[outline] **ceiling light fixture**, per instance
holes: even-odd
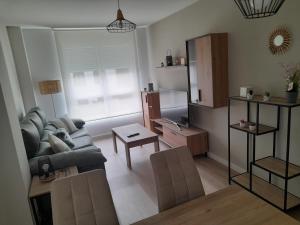
[[[281,7],[285,0],[234,0],[237,5],[244,16],[245,18],[250,19],[260,18],[272,16],[276,14]]]
[[[111,23],[106,27],[108,31],[108,32],[113,33],[122,33],[134,31],[136,28],[136,24],[124,18],[123,14],[120,8],[120,5],[119,0],[118,0],[118,4],[117,19]]]

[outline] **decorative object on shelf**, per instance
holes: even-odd
[[[263,101],[269,101],[270,99],[270,92],[265,92],[263,99]]]
[[[284,27],[282,27],[274,30],[271,34],[269,38],[269,48],[272,54],[274,55],[279,54],[283,54],[288,51],[291,45],[292,37],[292,36],[288,29]]]
[[[49,157],[48,156],[44,156],[46,157],[43,157],[38,160],[39,178],[40,180],[44,182],[48,182],[54,180],[55,178],[55,173],[53,167],[53,166]]]
[[[239,9],[245,18],[250,19],[260,18],[272,16],[276,14],[278,12],[285,0],[234,0]]]
[[[186,64],[185,58],[183,57],[181,57],[180,60],[180,64],[183,66],[187,65]]]
[[[148,83],[148,90],[149,92],[153,92],[154,91],[154,87],[153,83]]]
[[[115,20],[106,27],[107,31],[111,33],[122,33],[134,31],[136,28],[136,24],[124,18],[124,16],[120,8],[120,5],[119,0],[118,1],[118,6],[117,15],[117,19]]]
[[[47,81],[43,81],[39,82],[39,87],[41,95],[51,95],[52,104],[54,112],[54,116],[57,117],[56,110],[55,111],[55,106],[53,98],[53,94],[56,94],[61,92],[62,91],[61,86],[60,80],[45,80]]]
[[[249,93],[250,90],[254,91],[253,90],[253,88],[249,86],[243,86],[245,87],[240,87],[240,97],[245,97],[246,98],[248,93]]]
[[[251,131],[255,131],[256,129],[256,123],[254,123],[250,122],[249,125],[249,130]]]
[[[240,120],[240,124],[239,122],[241,128],[245,128],[247,124],[245,120]]]
[[[175,60],[175,64],[176,66],[180,65],[180,62],[178,57],[176,57]]]
[[[173,61],[172,54],[170,49],[168,49],[167,52],[166,61],[166,65],[169,66],[173,66]]]
[[[254,95],[253,90],[249,90],[249,92],[247,94],[247,98],[248,100],[252,100]]]
[[[283,67],[285,71],[285,75],[284,77],[286,81],[286,87],[287,85],[286,91],[287,99],[288,103],[296,103],[298,98],[299,89],[300,77],[300,64],[296,65],[290,65],[282,64]]]
[[[164,67],[165,66],[163,62],[161,62],[161,67]]]

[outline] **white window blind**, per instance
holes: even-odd
[[[119,35],[111,34],[103,30],[76,30],[72,31],[55,31],[59,51],[63,74],[64,85],[69,112],[72,117],[82,118],[86,120],[94,120],[124,115],[139,112],[141,111],[138,76],[136,66],[135,45],[133,33],[123,34]]]

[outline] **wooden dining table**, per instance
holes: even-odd
[[[300,223],[291,217],[252,194],[236,185],[234,185],[214,193],[185,203],[165,211],[158,214],[135,223],[132,225],[300,225]]]

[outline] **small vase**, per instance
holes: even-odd
[[[291,103],[292,104],[297,102],[298,96],[298,91],[293,91],[291,92],[286,92],[287,99],[288,103]]]

